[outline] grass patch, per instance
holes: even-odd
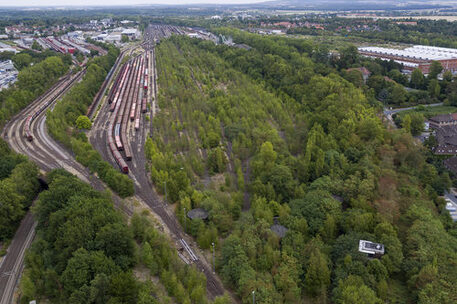
[[[404,115],[408,114],[412,114],[410,113],[417,112],[423,114],[427,119],[440,114],[448,114],[457,112],[457,107],[453,106],[441,105],[443,106],[436,106],[430,107],[418,106],[417,108],[400,112],[397,114],[401,119]]]

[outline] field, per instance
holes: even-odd
[[[428,118],[441,114],[446,114],[453,113],[457,112],[457,107],[453,106],[451,106],[441,105],[443,106],[427,107],[420,106],[414,109],[405,111],[398,113],[399,116],[402,117],[407,114],[410,114],[414,112],[422,113],[426,118]]]

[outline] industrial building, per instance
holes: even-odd
[[[18,71],[15,68],[12,61],[11,60],[7,60],[5,61],[1,61],[0,64],[0,91],[7,88],[17,80]]]
[[[384,60],[393,60],[403,65],[405,71],[411,71],[418,68],[425,74],[428,74],[432,61],[439,61],[443,67],[443,71],[450,71],[454,74],[457,74],[457,49],[419,45],[415,45],[404,49],[398,49],[378,47],[359,47],[358,50],[361,55],[372,58],[378,58]]]

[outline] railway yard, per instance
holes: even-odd
[[[212,272],[211,267],[190,237],[186,235],[167,203],[163,201],[155,191],[148,175],[144,147],[146,139],[152,132],[152,120],[158,108],[156,103],[157,87],[154,45],[162,39],[174,34],[183,34],[182,30],[174,26],[160,25],[151,25],[145,30],[143,43],[123,50],[105,80],[88,111],[87,115],[93,119],[93,126],[88,135],[91,144],[101,153],[102,157],[131,178],[135,186],[135,198],[143,202],[161,221],[166,227],[183,261],[194,265],[206,275],[208,297],[213,298],[224,293],[224,288],[219,278]],[[48,171],[58,168],[63,168],[89,183],[97,189],[102,190],[107,187],[100,180],[74,159],[73,155],[48,135],[46,127],[46,112],[75,84],[84,76],[84,69],[77,73],[70,73],[62,78],[50,89],[7,123],[3,131],[2,136],[16,152],[26,155],[44,171]],[[26,237],[17,235],[23,242],[13,242],[1,266],[2,273],[22,268],[23,258],[20,254],[30,243]],[[0,279],[8,281],[8,288],[0,289],[0,298],[11,297],[21,272],[12,275]],[[28,216],[17,231],[28,229],[27,235],[33,235],[34,226]],[[119,197],[115,196],[116,206],[121,205]],[[131,215],[132,211],[123,209],[124,213]]]
[[[144,41],[139,48],[130,51],[130,59],[122,66],[118,67],[119,71],[111,86],[107,96],[94,122],[89,138],[92,144],[112,165],[116,166],[134,180],[136,197],[146,204],[161,220],[167,227],[174,241],[176,247],[183,252],[182,257],[187,263],[196,265],[207,277],[207,292],[211,298],[224,293],[223,285],[217,276],[212,272],[210,264],[206,262],[205,258],[195,250],[196,244],[187,237],[172,211],[168,209],[167,203],[162,201],[154,189],[148,176],[144,147],[147,136],[153,132],[152,127],[148,122],[147,115],[152,119],[158,109],[156,102],[157,88],[154,44],[173,34],[183,34],[179,27],[152,25],[145,30]]]

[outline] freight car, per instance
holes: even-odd
[[[122,157],[122,156],[116,148],[114,144],[112,136],[108,136],[108,144],[109,148],[111,151],[116,162],[120,168],[123,173],[127,174],[129,173],[129,169],[126,163]]]

